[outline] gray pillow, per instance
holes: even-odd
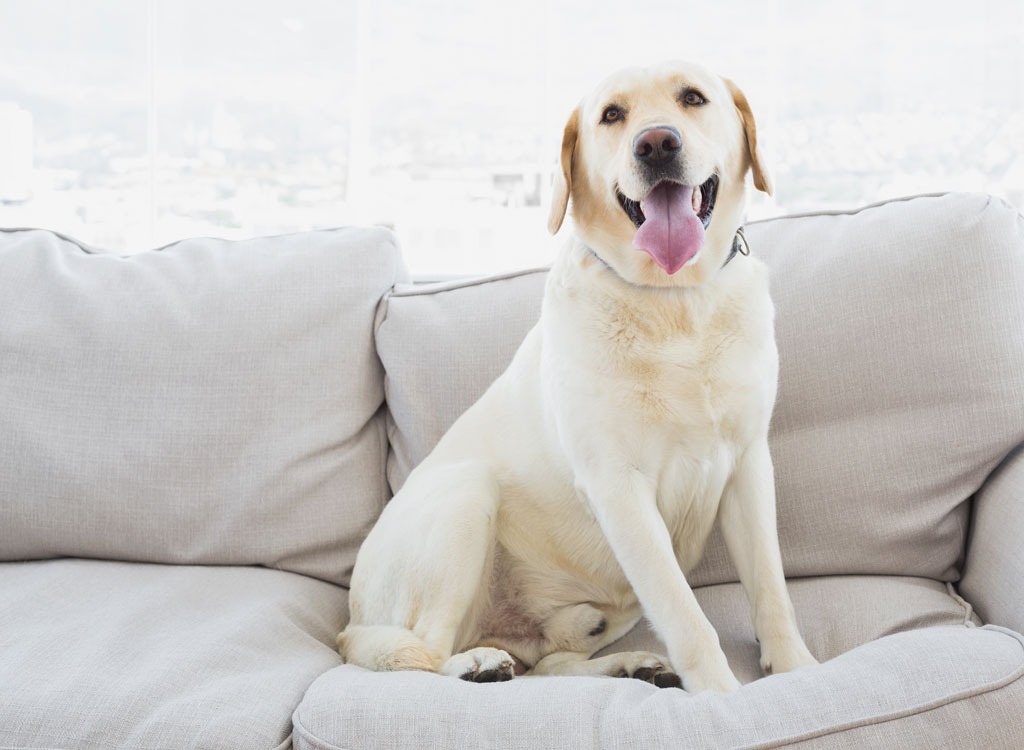
[[[126,258],[95,252],[69,239],[41,230],[0,231],[0,560],[74,556],[171,563],[260,564],[346,584],[358,545],[386,499],[383,376],[373,345],[373,321],[378,300],[404,273],[393,236],[381,229],[339,229],[236,242],[196,238]]]

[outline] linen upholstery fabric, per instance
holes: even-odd
[[[752,224],[747,234],[755,253],[763,252],[772,269],[780,358],[780,388],[773,422],[772,451],[776,461],[782,548],[788,551],[786,574],[833,573],[895,573],[956,580],[961,563],[969,520],[969,498],[1024,437],[1024,219],[1011,206],[984,194],[951,194],[888,202],[851,213],[785,218]]]
[[[814,668],[757,679],[757,651],[750,628],[745,595],[738,583],[704,587],[695,594],[722,637],[723,648],[744,687],[730,696],[662,689],[630,679],[566,677],[520,677],[504,683],[483,686],[423,673],[376,674],[348,664],[329,671],[312,684],[293,718],[295,750],[369,750],[398,747],[437,748],[639,748],[897,747],[906,750],[948,747],[950,737],[970,737],[977,747],[1016,747],[1023,737],[1018,711],[1024,695],[1024,647],[1018,634],[995,627],[975,627],[969,611],[938,582],[873,576],[807,579],[792,582],[795,605],[812,650],[828,661]],[[636,637],[639,628],[611,649],[651,646],[650,635]]]
[[[969,520],[969,498],[1024,434],[1024,227],[1015,209],[985,195],[948,194],[886,203],[853,212],[775,219],[748,225],[747,237],[754,253],[770,266],[781,365],[779,394],[770,437],[776,472],[779,533],[786,571],[789,576],[866,573],[920,576],[949,581],[957,579]],[[397,291],[386,298],[377,329],[377,347],[386,370],[388,403],[393,419],[389,480],[395,490],[457,417],[505,367],[539,313],[543,272]],[[695,585],[737,580],[717,529],[699,566],[688,578]]]
[[[172,566],[105,561],[53,560],[0,565],[0,747],[152,750],[176,748],[242,748],[264,750],[290,747],[290,715],[316,676],[341,663],[332,643],[347,602],[345,590],[310,577],[258,568]]]
[[[98,253],[59,235],[39,230],[0,231],[0,560],[73,556],[173,563],[260,564],[346,583],[358,545],[388,497],[384,473],[383,375],[373,347],[373,321],[379,297],[404,275],[393,235],[380,229],[342,229],[236,242],[197,238],[126,258]]]
[[[963,595],[974,603],[982,617],[991,622],[996,622],[1024,633],[1024,508],[1024,445],[1015,451],[993,474],[975,497],[970,539],[964,577],[960,587]]]
[[[386,369],[385,376],[391,448],[388,459],[388,478],[393,491],[399,489],[410,472],[427,454],[455,419],[478,399],[485,389],[507,366],[527,331],[536,323],[547,273],[544,268],[468,281],[454,281],[427,285],[399,284],[384,298],[378,318],[376,342]]]

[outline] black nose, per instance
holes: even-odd
[[[661,126],[653,126],[643,130],[636,135],[633,142],[634,157],[644,163],[653,165],[662,164],[676,157],[682,148],[681,134],[674,127]]]

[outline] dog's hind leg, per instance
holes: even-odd
[[[415,670],[436,672],[442,664],[442,658],[430,649],[425,642],[407,628],[385,625],[350,625],[337,636],[338,649],[345,662],[376,671],[390,671]]]
[[[495,548],[496,528],[500,491],[491,467],[484,462],[464,462],[430,467],[422,466],[387,506],[360,551],[354,572],[350,597],[351,623],[338,637],[339,650],[346,661],[379,671],[414,669],[433,671],[479,681],[490,679],[496,670],[503,675],[511,658],[499,649],[473,649],[464,655],[458,653],[479,641],[478,622],[488,602]]]

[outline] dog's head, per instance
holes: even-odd
[[[650,69],[629,69],[611,76],[576,108],[565,127],[561,152],[561,169],[556,175],[548,229],[554,234],[561,227],[571,196],[575,228],[582,241],[623,278],[631,283],[659,286],[698,285],[720,268],[729,255],[746,203],[746,173],[752,169],[754,186],[770,195],[773,187],[758,150],[755,122],[744,94],[731,82],[690,63],[672,63]]]

